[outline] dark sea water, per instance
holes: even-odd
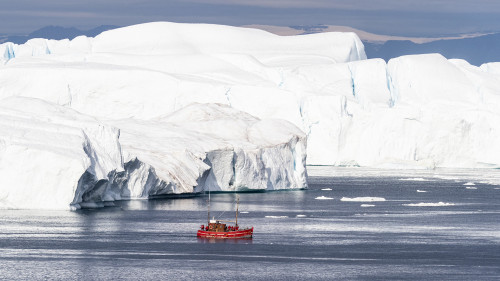
[[[250,240],[205,240],[196,238],[196,232],[200,224],[206,224],[206,195],[182,199],[140,200],[119,202],[117,206],[99,210],[65,211],[0,210],[0,279],[5,280],[289,280],[500,280],[500,186],[485,180],[464,185],[470,180],[465,176],[439,176],[434,173],[406,174],[358,171],[353,174],[339,168],[316,172],[311,166],[308,190],[240,194],[240,226],[255,226],[254,238]],[[232,219],[235,194],[211,194],[213,214],[217,216],[223,212],[221,219]],[[384,201],[362,202],[373,196]],[[315,199],[321,196],[334,199]]]

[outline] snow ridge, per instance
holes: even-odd
[[[193,104],[157,121],[119,120],[103,122],[68,108],[31,98],[11,97],[0,101],[0,208],[45,209],[71,209],[104,207],[116,200],[141,198],[145,199],[164,195],[208,191],[232,191],[258,189],[306,188],[305,151],[305,135],[297,128],[284,120],[262,120],[223,105],[211,104]],[[224,136],[215,129],[220,128],[224,130],[240,130],[242,135]],[[282,128],[270,136],[266,131],[276,126]],[[185,120],[186,116],[197,117],[196,124]],[[211,127],[206,133],[201,129]],[[168,122],[169,118],[177,122]],[[221,126],[212,122],[226,125]]]
[[[72,191],[54,201],[76,204],[88,197],[90,201],[124,198],[139,198],[170,193],[201,192],[205,187],[217,190],[305,188],[305,163],[319,165],[360,166],[387,168],[432,168],[436,167],[483,168],[500,167],[500,62],[475,67],[462,60],[449,60],[438,54],[403,56],[386,62],[380,59],[367,60],[362,43],[354,33],[328,33],[282,37],[259,30],[216,25],[157,22],[137,25],[105,32],[95,38],[81,37],[70,40],[33,39],[22,45],[6,43],[0,45],[0,101],[4,130],[0,134],[0,173],[18,175],[11,170],[49,172],[63,171],[64,165],[42,165],[44,157],[69,163],[68,168]],[[38,159],[29,170],[19,162],[13,163],[15,152],[26,162],[32,157]],[[4,202],[21,202],[13,199],[10,188],[3,187],[0,197]],[[13,97],[42,100],[23,111],[23,101]],[[32,116],[34,126],[19,115]],[[16,180],[9,178],[4,184],[13,184]],[[64,185],[54,179],[53,186]],[[24,136],[38,135],[38,139]]]

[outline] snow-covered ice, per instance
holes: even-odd
[[[132,26],[105,32],[95,38],[79,37],[72,40],[57,40],[34,39],[22,45],[6,43],[0,45],[0,51],[3,55],[0,79],[0,97],[19,95],[39,98],[75,109],[90,116],[119,119],[128,118],[147,120],[173,112],[193,102],[226,104],[260,118],[280,118],[290,121],[306,133],[308,140],[308,164],[397,168],[472,167],[500,167],[500,144],[496,141],[500,136],[500,79],[497,62],[475,67],[462,60],[448,60],[438,54],[405,56],[393,59],[387,63],[380,59],[367,60],[362,43],[354,33],[328,33],[299,36],[277,36],[260,30],[214,25],[157,22]]]
[[[134,198],[148,198],[159,195],[198,192],[207,190],[232,191],[254,189],[266,189],[307,188],[305,164],[305,135],[297,128],[285,120],[262,120],[228,106],[215,104],[193,104],[171,114],[154,120],[108,120],[104,122],[62,106],[32,98],[10,97],[0,101],[0,208],[64,209],[86,207],[101,207],[115,200]]]
[[[393,59],[386,63],[380,59],[367,59],[361,41],[354,33],[328,33],[299,36],[277,36],[260,30],[214,25],[157,22],[132,26],[105,32],[95,38],[79,37],[72,40],[57,40],[34,39],[22,45],[6,43],[0,45],[3,63],[0,78],[0,97],[19,95],[39,98],[75,109],[83,113],[102,118],[121,118],[149,119],[173,112],[193,102],[226,104],[260,118],[280,118],[290,121],[305,132],[308,138],[308,164],[397,168],[427,168],[442,167],[487,168],[500,166],[500,144],[496,141],[500,136],[500,78],[498,63],[489,63],[477,68],[462,60],[449,60],[438,54],[405,56]]]
[[[259,30],[216,25],[157,22],[131,26],[105,32],[94,38],[81,36],[71,40],[32,39],[25,44],[0,43],[0,103],[4,104],[0,122],[5,129],[0,134],[0,174],[7,176],[1,182],[0,205],[6,208],[58,208],[71,205],[75,207],[96,205],[122,198],[142,198],[169,193],[197,192],[207,189],[221,190],[303,188],[307,186],[305,169],[306,153],[308,164],[408,169],[449,168],[500,168],[500,63],[489,63],[477,68],[462,60],[447,59],[438,54],[403,56],[386,62],[380,59],[366,59],[363,45],[355,33],[327,33],[298,36],[278,36]],[[26,108],[15,97],[41,100],[37,106],[33,102]],[[37,110],[49,110],[48,116],[36,114]],[[37,202],[20,200],[28,194]],[[42,184],[53,184],[32,192]],[[36,177],[44,180],[35,184]]]
[[[221,190],[306,188],[306,135],[301,131],[303,118],[295,92],[283,88],[286,71],[300,65],[343,63],[366,58],[362,43],[354,33],[335,33],[288,37],[281,37],[260,30],[216,25],[157,22],[132,26],[106,32],[94,38],[80,37],[70,40],[33,39],[22,45],[7,43],[0,45],[0,100],[8,109],[24,111],[20,113],[1,111],[2,125],[6,127],[0,134],[0,172],[3,176],[0,197],[1,208],[60,208],[99,207],[110,201],[127,198],[145,198],[164,194]],[[14,97],[40,100],[37,105],[25,106],[23,101]],[[31,110],[51,111],[44,116],[32,115]],[[79,120],[93,120],[82,125]]]
[[[73,205],[77,205],[85,201],[90,203],[106,201],[101,197],[104,192],[109,174],[124,172],[119,141],[119,130],[101,122],[92,117],[81,114],[69,108],[63,107],[37,99],[16,97],[0,100],[0,208],[62,209],[66,209]]]

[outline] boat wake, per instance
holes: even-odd
[[[375,202],[386,201],[386,199],[381,197],[355,197],[353,198],[343,197],[342,196],[341,201],[356,202]]]
[[[288,218],[288,216],[265,216],[265,218],[274,218],[275,219]]]

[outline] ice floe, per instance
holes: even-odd
[[[334,199],[330,197],[320,196],[315,198],[317,200],[330,200]]]

